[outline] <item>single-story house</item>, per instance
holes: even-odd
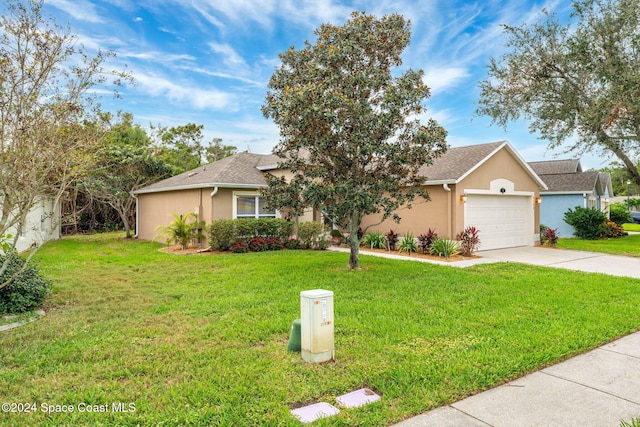
[[[489,249],[533,245],[538,238],[540,189],[547,189],[543,182],[507,141],[497,142],[450,149],[433,163],[420,169],[432,201],[415,201],[411,209],[402,209],[397,213],[403,218],[400,224],[388,220],[371,228],[385,233],[391,229],[402,235],[410,231],[416,236],[432,228],[442,237],[453,238],[467,226],[475,226],[480,230],[481,249]],[[264,209],[258,190],[266,184],[264,172],[286,176],[287,171],[278,170],[278,156],[247,153],[239,153],[232,156],[150,185],[133,192],[137,199],[137,238],[153,240],[157,226],[171,224],[173,214],[197,213],[199,218],[209,223],[213,220],[247,217],[277,217],[280,213]],[[310,209],[299,221],[322,220],[320,212]],[[380,220],[373,215],[364,218],[364,226],[376,224]]]
[[[45,198],[37,202],[29,211],[26,217],[26,221],[21,233],[17,237],[15,249],[19,253],[23,252],[34,247],[38,247],[50,240],[60,239],[60,211],[61,213],[60,202],[55,207],[53,199]],[[16,230],[13,226],[6,233],[16,237]]]
[[[575,230],[563,220],[565,212],[576,207],[593,208],[604,211],[608,216],[610,199],[613,195],[611,180],[609,174],[595,171],[583,171],[579,159],[565,159],[548,161],[530,162],[531,167],[545,183],[549,187],[541,192],[542,203],[540,220],[542,224],[553,229],[557,229],[561,237],[571,237]]]

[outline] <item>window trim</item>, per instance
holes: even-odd
[[[232,201],[232,215],[233,219],[244,218],[253,218],[257,219],[264,218],[280,218],[280,213],[276,208],[274,216],[261,216],[259,213],[259,207],[260,193],[256,191],[234,191]],[[255,212],[254,216],[246,216],[238,217],[237,206],[239,196],[240,197],[248,197],[254,197],[255,203]]]

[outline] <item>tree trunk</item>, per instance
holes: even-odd
[[[349,221],[348,227],[349,231],[350,252],[349,263],[349,269],[354,270],[359,270],[359,252],[360,240],[358,237],[358,230],[360,226],[360,220],[355,216],[357,215],[352,215]]]
[[[638,170],[629,157],[622,150],[614,148],[610,148],[614,153],[623,163],[630,174],[632,178],[636,185],[640,186],[640,174]]]

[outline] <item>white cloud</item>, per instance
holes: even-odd
[[[446,91],[447,89],[454,88],[461,81],[465,80],[471,76],[467,69],[462,67],[437,67],[433,68],[427,68],[423,77],[423,81],[431,90],[431,95]]]
[[[209,45],[213,52],[222,56],[223,58],[222,60],[225,65],[234,69],[241,68],[243,69],[247,67],[247,65],[243,58],[228,44],[223,44],[212,42],[210,42]]]
[[[135,74],[135,78],[139,88],[147,95],[155,97],[163,97],[175,104],[186,104],[190,107],[194,107],[198,109],[205,109],[210,108],[218,110],[221,109],[228,109],[232,106],[233,98],[231,94],[214,89],[203,89],[196,87],[184,86],[164,78],[143,74]]]
[[[134,22],[143,22],[143,18],[141,17],[136,17],[135,19],[134,17]]]
[[[74,18],[78,20],[93,23],[104,23],[105,21],[97,12],[94,5],[92,3],[85,0],[48,0],[46,4],[56,8],[70,15]]]

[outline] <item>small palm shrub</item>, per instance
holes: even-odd
[[[575,229],[574,235],[579,238],[583,239],[592,240],[599,238],[601,233],[601,226],[607,219],[606,215],[601,211],[591,208],[576,207],[575,210],[569,209],[564,215],[564,221]]]
[[[0,289],[0,313],[5,314],[21,313],[37,308],[44,300],[51,291],[51,285],[49,281],[41,276],[36,267],[31,264],[27,264],[26,260],[15,253],[8,255],[0,255],[0,264],[4,263],[9,256],[8,266],[4,273],[0,276],[0,283],[4,283],[13,277],[13,279],[10,284]]]
[[[205,225],[203,221],[198,221],[197,214],[190,212],[184,215],[172,214],[174,221],[168,226],[159,226],[155,229],[159,232],[158,236],[163,236],[170,245],[172,243],[179,244],[183,250],[188,246],[191,241],[204,238],[202,231],[204,229]]]
[[[434,240],[438,238],[438,234],[433,230],[429,228],[426,234],[422,234],[417,237],[419,246],[423,254],[429,253]]]
[[[387,250],[394,251],[396,250],[396,245],[398,241],[399,237],[393,230],[390,230],[389,232],[385,234]]]
[[[465,228],[463,232],[459,233],[456,238],[459,242],[459,249],[460,253],[464,256],[471,256],[477,249],[480,243],[479,235],[479,231],[475,226],[470,226]]]
[[[457,254],[458,252],[458,242],[454,240],[442,239],[438,238],[434,240],[431,249],[431,254],[443,257],[448,258]]]
[[[374,249],[386,249],[385,241],[385,237],[382,233],[378,232],[370,232],[365,235],[362,244],[367,247]]]
[[[408,232],[400,239],[399,250],[401,252],[406,252],[410,254],[413,252],[417,252],[418,249],[416,241],[412,233]]]

